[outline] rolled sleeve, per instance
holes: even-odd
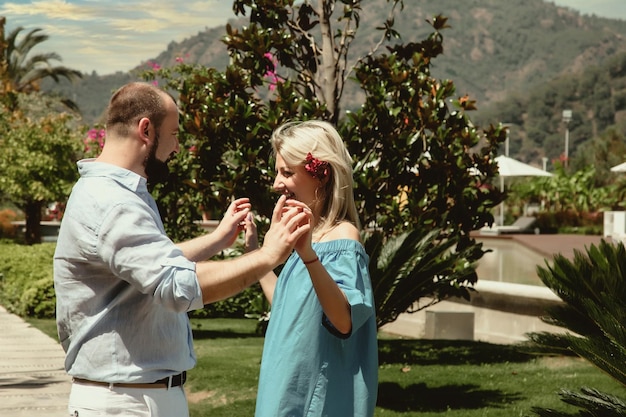
[[[181,311],[186,306],[185,311],[189,311],[203,308],[202,295],[195,271],[195,265],[196,264],[181,256],[173,259],[168,259],[162,266],[164,270],[167,274],[158,283],[154,291],[154,296],[161,301],[168,308],[177,311]]]

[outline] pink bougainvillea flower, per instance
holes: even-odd
[[[106,133],[104,129],[99,129],[91,128],[87,133],[87,137],[83,140],[84,146],[84,151],[89,152],[96,147],[98,151],[102,149],[104,145],[105,137],[105,133]],[[97,144],[97,147],[93,146]]]
[[[271,91],[275,90],[277,84],[280,80],[275,71],[275,69],[278,63],[277,59],[269,52],[268,52],[263,55],[272,62],[272,66],[268,65],[266,71],[265,78],[269,78],[269,90]]]

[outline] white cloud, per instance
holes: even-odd
[[[57,52],[63,59],[63,65],[85,72],[97,71],[100,75],[120,71],[127,71],[159,54],[173,41],[179,42],[205,29],[222,25],[234,17],[231,0],[192,1],[182,2],[167,0],[107,0],[8,0],[0,5],[0,16],[7,16],[7,32],[18,26],[23,26],[27,31],[39,27],[51,38],[37,47],[36,52]],[[626,8],[624,0],[554,0],[555,4],[572,8],[588,14],[626,19]]]
[[[85,72],[96,71],[102,75],[120,70],[126,71],[155,56],[164,50],[171,41],[181,41],[207,28],[223,25],[230,18],[235,17],[231,10],[232,2],[219,0],[187,2],[131,0],[122,1],[36,0],[27,2],[10,1],[0,5],[0,15],[7,16],[7,32],[18,26],[23,26],[26,31],[39,27],[51,38],[37,47],[36,51],[41,52],[53,51],[59,53],[63,59],[63,65]]]

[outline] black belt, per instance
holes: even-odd
[[[102,386],[125,388],[151,389],[158,388],[167,388],[181,386],[186,382],[186,370],[180,374],[160,379],[160,380],[150,383],[111,383],[98,381],[94,381],[80,378],[73,378],[73,382],[78,384]]]

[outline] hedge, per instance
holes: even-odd
[[[53,269],[52,262],[56,243],[44,243],[30,246],[17,244],[7,240],[0,240],[0,303],[10,312],[23,317],[44,318],[54,318],[56,300],[53,283]],[[208,305],[202,310],[191,312],[194,317],[261,317],[265,312],[259,310],[269,308],[266,303],[260,303],[259,298],[263,297],[259,286],[256,285],[229,299]]]

